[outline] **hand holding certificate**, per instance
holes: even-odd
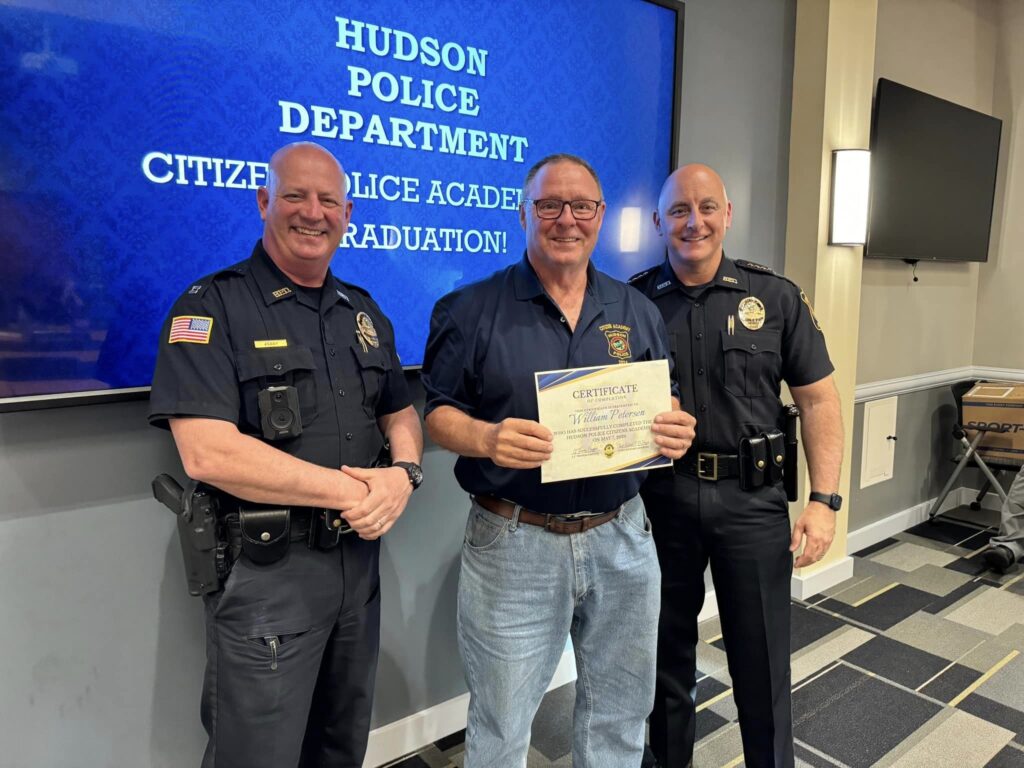
[[[541,465],[541,483],[578,478],[645,470],[672,465],[672,460],[662,454],[651,430],[656,415],[672,409],[668,363],[664,360],[536,373],[539,421],[553,433],[553,450],[550,459]]]

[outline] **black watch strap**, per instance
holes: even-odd
[[[395,461],[391,465],[397,467],[404,469],[414,490],[422,484],[424,477],[421,466],[413,462],[401,461]]]
[[[838,512],[841,508],[842,504],[842,498],[838,493],[826,494],[812,491],[810,494],[810,500],[824,504],[834,511]]]

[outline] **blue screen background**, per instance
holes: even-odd
[[[426,204],[431,180],[519,188],[530,164],[551,152],[573,152],[591,161],[601,177],[608,209],[594,259],[599,268],[622,278],[662,258],[650,217],[671,158],[676,12],[641,0],[518,2],[374,2],[277,4],[156,2],[144,4],[77,3],[48,10],[0,7],[0,247],[0,398],[147,386],[150,382],[161,323],[173,301],[199,277],[246,258],[262,230],[254,190],[153,182],[142,172],[142,159],[151,152],[265,162],[280,145],[299,139],[316,140],[335,153],[349,172],[418,178],[420,203],[355,198],[352,222],[358,229],[372,223],[505,232],[504,248],[493,254],[340,247],[331,267],[338,277],[368,289],[395,325],[400,357],[407,366],[421,363],[431,307],[439,296],[521,258],[524,243],[516,211]],[[374,114],[524,136],[529,141],[521,163],[281,132],[280,100]],[[336,15],[488,51],[485,77],[339,48]],[[349,95],[349,65],[477,89],[480,114],[473,116],[381,102],[368,89],[360,99]],[[619,248],[622,208],[641,209],[640,245],[625,253]]]

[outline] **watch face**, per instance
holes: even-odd
[[[417,464],[410,462],[395,462],[394,465],[402,468],[406,471],[410,481],[414,489],[419,487],[423,480],[423,473],[421,469]]]

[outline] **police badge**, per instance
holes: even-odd
[[[761,300],[753,296],[747,296],[739,302],[737,313],[741,323],[745,327],[750,330],[758,330],[764,325],[765,319],[765,308]]]
[[[365,312],[359,312],[356,317],[357,333],[364,348],[368,345],[378,349],[379,342],[376,330],[370,316]]]

